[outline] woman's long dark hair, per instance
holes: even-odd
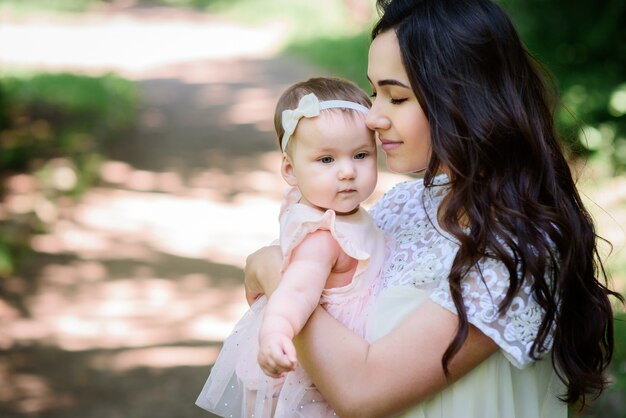
[[[500,308],[503,313],[526,280],[532,283],[532,295],[545,312],[531,351],[532,358],[538,358],[549,349],[550,333],[554,331],[552,356],[556,372],[568,387],[562,399],[568,403],[585,402],[585,394],[600,394],[607,383],[602,373],[611,360],[613,349],[613,316],[609,295],[623,298],[609,289],[597,248],[597,237],[591,217],[581,201],[555,131],[552,99],[556,90],[551,88],[541,66],[526,50],[510,20],[500,7],[487,0],[379,0],[377,4],[382,16],[372,31],[372,38],[388,30],[394,30],[398,38],[404,65],[414,90],[427,116],[431,128],[432,154],[424,181],[430,187],[435,173],[445,166],[450,174],[450,190],[439,211],[440,225],[458,239],[460,246],[449,275],[450,290],[459,315],[459,329],[442,359],[445,373],[451,359],[459,350],[468,335],[468,321],[461,294],[461,282],[469,270],[478,267],[478,261],[487,256],[501,260],[508,270],[510,285]]]

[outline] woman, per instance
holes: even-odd
[[[537,64],[524,47],[507,15],[489,0],[395,0],[377,2],[383,15],[374,28],[367,73],[375,96],[366,124],[375,130],[390,169],[402,173],[423,172],[423,179],[397,185],[370,210],[378,226],[394,240],[384,271],[384,288],[370,317],[370,342],[349,332],[318,307],[296,340],[299,359],[324,397],[341,417],[389,416],[404,412],[409,417],[566,418],[568,403],[585,402],[586,394],[597,394],[607,385],[602,373],[610,361],[613,348],[612,311],[608,296],[622,297],[607,288],[597,251],[595,229],[576,189],[555,132],[550,98]],[[278,280],[276,248],[269,247],[249,256],[245,279],[249,301],[261,293],[271,293]]]

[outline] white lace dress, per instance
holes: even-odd
[[[567,406],[556,398],[565,393],[565,388],[553,370],[549,354],[539,361],[532,360],[529,354],[542,317],[542,311],[531,295],[531,283],[524,283],[511,305],[503,314],[498,315],[498,306],[504,297],[508,286],[508,273],[501,262],[486,258],[480,265],[484,278],[484,284],[477,271],[466,278],[462,286],[464,302],[469,321],[498,344],[501,349],[464,377],[437,395],[406,412],[402,417],[432,418],[567,418]],[[395,239],[395,248],[390,253],[383,271],[383,289],[369,317],[368,338],[374,340],[383,336],[394,328],[404,316],[429,298],[450,311],[456,313],[448,287],[447,276],[458,248],[456,240],[437,225],[437,209],[446,192],[444,175],[434,179],[439,185],[426,190],[421,179],[399,184],[387,193],[370,211],[378,227]]]

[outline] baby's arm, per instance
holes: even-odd
[[[326,282],[341,250],[329,231],[319,230],[308,236],[292,253],[292,259],[288,267],[283,274],[280,284],[269,300],[259,335],[259,350],[258,361],[260,366],[267,375],[273,377],[280,377],[283,373],[294,369],[296,364],[296,351],[292,341],[293,337],[298,334],[319,302],[320,297]]]

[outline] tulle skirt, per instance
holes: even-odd
[[[304,370],[298,366],[296,370],[279,379],[270,378],[263,373],[257,362],[259,332],[267,299],[263,297],[256,301],[236,325],[232,333],[225,341],[222,349],[196,402],[198,406],[214,414],[225,417],[284,418],[321,418],[337,416],[317,390]]]

